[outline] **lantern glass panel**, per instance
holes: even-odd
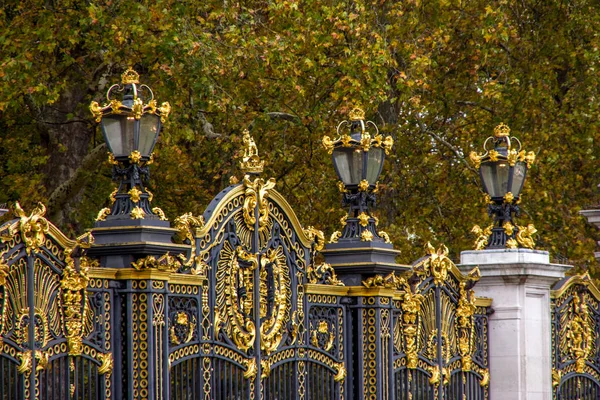
[[[362,180],[363,172],[363,151],[359,149],[339,147],[333,150],[333,159],[335,167],[339,177],[345,185],[353,185],[357,184]]]
[[[480,169],[483,183],[488,193],[492,198],[497,197],[504,197],[508,190],[508,185],[510,165],[505,161],[498,162],[482,163]]]
[[[160,119],[158,116],[151,114],[144,114],[141,119],[140,124],[139,150],[143,157],[149,156],[152,151],[158,135],[160,128]]]
[[[525,163],[521,162],[517,162],[513,170],[513,177],[511,187],[511,192],[515,197],[519,196],[523,186],[526,175],[527,168]]]
[[[384,156],[384,150],[381,148],[375,148],[371,147],[368,153],[367,170],[367,174],[366,178],[369,184],[375,184],[381,172],[383,166]]]
[[[110,115],[102,117],[102,126],[105,138],[111,151],[115,157],[128,156],[134,149],[134,130],[135,120],[133,116],[125,115]]]

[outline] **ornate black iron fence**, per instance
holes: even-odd
[[[214,199],[202,218],[186,214],[174,221],[173,238],[189,249],[188,256],[150,255],[139,258],[128,268],[111,268],[85,256],[86,248],[93,244],[90,234],[72,242],[45,219],[43,207],[28,215],[18,208],[19,218],[1,227],[0,268],[0,399],[119,399],[138,400],[321,399],[487,399],[487,313],[489,302],[475,298],[471,289],[478,278],[477,270],[463,277],[443,250],[431,251],[406,274],[369,277],[361,286],[343,286],[329,265],[314,262],[324,243],[322,233],[310,227],[303,229],[286,201],[273,188],[273,182],[247,178],[240,184],[231,186]]]
[[[600,398],[600,350],[598,345],[600,336],[600,292],[590,279],[589,274],[565,278],[556,284],[551,296],[552,324],[552,358],[553,368],[552,372],[553,398],[559,400],[588,400]]]

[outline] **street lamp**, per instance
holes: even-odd
[[[334,141],[326,135],[323,139],[323,145],[332,156],[334,167],[341,182],[338,186],[343,195],[343,205],[349,207],[348,214],[343,220],[344,226],[343,232],[335,232],[332,238],[331,242],[361,239],[361,241],[385,241],[389,242],[389,238],[380,236],[376,229],[376,219],[370,214],[369,206],[375,206],[375,195],[378,190],[378,181],[383,165],[385,157],[393,145],[393,139],[389,136],[383,137],[379,132],[376,125],[370,121],[365,122],[363,109],[355,108],[350,113],[350,120],[341,122],[337,128],[337,137]],[[367,128],[372,128],[371,134]],[[346,133],[341,132],[345,129]]]
[[[113,204],[111,209],[102,209],[97,220],[130,219],[165,219],[160,209],[150,209],[152,194],[146,190],[144,183],[149,179],[148,165],[152,163],[152,152],[159,135],[161,127],[172,109],[167,101],[158,107],[152,91],[147,85],[139,85],[139,74],[131,68],[123,73],[121,84],[115,84],[109,88],[106,95],[108,103],[102,106],[94,101],[90,104],[90,109],[97,122],[101,123],[102,131],[109,150],[109,160],[113,166],[113,179],[118,183],[118,187],[111,197]]]
[[[494,216],[494,223],[483,230],[477,226],[472,229],[478,236],[475,247],[479,250],[485,248],[490,249],[527,247],[534,247],[530,235],[536,232],[533,225],[522,227],[514,224],[513,215],[519,216],[519,210],[520,196],[527,172],[535,160],[535,154],[531,151],[527,153],[522,148],[520,141],[514,137],[510,137],[510,128],[502,122],[494,130],[494,135],[486,139],[484,146],[485,153],[479,155],[475,152],[471,152],[470,159],[479,171],[481,179],[488,203],[488,214]]]

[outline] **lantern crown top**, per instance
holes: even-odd
[[[507,125],[502,122],[494,128],[494,135],[496,138],[507,137],[509,136],[511,131],[508,125]]]
[[[127,84],[139,84],[139,74],[131,67],[129,67],[121,76],[121,80],[122,84],[126,85]]]
[[[358,107],[354,107],[349,113],[349,117],[351,121],[359,121],[364,120],[365,116],[365,111]]]

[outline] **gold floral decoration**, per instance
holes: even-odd
[[[368,225],[370,217],[364,212],[363,212],[357,217],[361,226],[365,227]]]
[[[330,237],[329,242],[330,243],[338,243],[338,241],[341,236],[341,232],[339,231],[334,231]]]
[[[507,192],[504,196],[504,201],[507,203],[512,203],[514,199],[514,194],[513,196],[512,192]]]
[[[363,181],[362,179],[358,185],[359,192],[360,191],[364,192],[368,190],[369,186],[369,184],[367,180],[363,179]]]
[[[145,213],[141,207],[137,206],[131,211],[131,219],[144,219],[145,217]]]
[[[470,232],[474,233],[477,236],[475,240],[475,250],[481,250],[485,249],[489,241],[489,238],[492,232],[493,225],[490,225],[483,230],[479,225],[475,225]]]
[[[96,221],[104,221],[109,214],[110,216],[111,210],[110,208],[102,208],[98,213],[97,218],[96,216]]]
[[[510,249],[514,249],[518,248],[518,244],[516,240],[511,238],[512,239],[507,240],[506,245],[506,247]]]
[[[528,224],[526,227],[518,226],[518,231],[516,235],[516,239],[519,244],[520,245],[525,248],[533,249],[535,246],[535,242],[531,236],[537,232],[537,230],[533,224]]]
[[[137,270],[151,269],[155,269],[163,271],[176,272],[181,266],[181,262],[176,258],[172,256],[168,253],[167,253],[157,258],[151,255],[141,258],[131,263],[132,267]]]
[[[143,193],[135,186],[129,190],[128,193],[132,202],[137,203],[140,201],[140,195]]]
[[[365,241],[368,242],[372,241],[374,236],[372,232],[368,230],[364,230],[361,234],[361,241]]]
[[[128,157],[131,163],[134,164],[139,164],[139,161],[140,163],[142,157],[141,153],[137,150],[134,150]]]
[[[164,212],[161,208],[157,207],[153,207],[155,208],[152,208],[152,212],[158,216],[160,220],[165,221],[167,221],[168,220]]]

